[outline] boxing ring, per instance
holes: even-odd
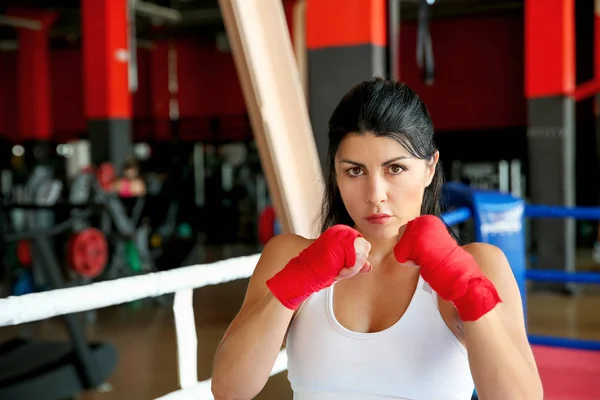
[[[460,184],[448,183],[444,189],[447,205],[455,207],[461,207],[446,216],[445,220],[457,224],[469,221],[473,223],[474,240],[495,245],[502,249],[510,264],[520,290],[525,315],[527,315],[527,281],[591,284],[600,284],[600,273],[588,272],[567,272],[562,270],[542,269],[531,269],[527,267],[525,224],[525,218],[564,218],[600,220],[600,208],[564,207],[526,204],[523,200],[504,193],[475,190]],[[549,400],[591,400],[600,398],[600,387],[597,383],[597,378],[600,374],[600,341],[527,334],[532,347],[544,388],[544,399]]]
[[[210,379],[198,382],[197,377],[197,337],[192,299],[194,289],[250,277],[261,254],[256,254],[216,262],[81,286],[5,298],[0,300],[0,326],[17,325],[34,321],[107,307],[175,292],[173,309],[176,329],[179,390],[165,395],[158,399],[212,399]],[[600,219],[600,208],[570,208],[527,205],[520,199],[501,193],[474,190],[462,185],[450,183],[445,186],[446,204],[453,209],[442,216],[449,227],[467,222],[472,223],[476,241],[486,242],[500,247],[507,256],[526,304],[526,281],[572,282],[590,284],[600,284],[600,273],[573,273],[549,270],[527,270],[526,263],[524,218],[565,218]],[[594,341],[529,335],[545,387],[546,399],[584,399],[600,398],[600,389],[594,380],[600,373],[600,341]],[[270,375],[287,370],[286,350],[281,350]]]

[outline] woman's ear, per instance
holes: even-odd
[[[435,175],[436,169],[437,164],[439,160],[439,151],[436,150],[434,154],[427,162],[426,174],[425,179],[425,187],[428,187],[431,183]]]

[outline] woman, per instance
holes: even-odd
[[[543,399],[542,388],[525,330],[519,291],[506,258],[498,248],[478,243],[459,247],[439,218],[443,176],[433,138],[433,126],[426,107],[412,90],[399,82],[376,79],[358,84],[340,101],[329,122],[329,174],[326,189],[322,233],[316,241],[290,234],[278,235],[267,244],[251,279],[242,308],[227,331],[215,357],[212,388],[216,399],[249,399],[258,394],[267,381],[278,352],[287,335],[288,375],[296,399],[470,399],[475,387],[481,399]]]
[[[143,180],[140,176],[140,170],[139,163],[134,159],[130,159],[125,163],[123,171],[123,178],[117,179],[112,186],[112,190],[117,193],[121,198],[141,197],[146,195],[146,186]]]

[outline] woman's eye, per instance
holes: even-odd
[[[362,171],[362,169],[358,167],[354,167],[347,170],[347,171],[350,176],[357,176],[361,175]]]
[[[393,174],[399,174],[404,171],[405,171],[405,168],[397,164],[393,164],[389,166],[389,172]]]

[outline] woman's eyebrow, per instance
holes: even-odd
[[[412,158],[408,156],[401,156],[388,160],[381,164],[381,166],[386,166],[400,160]],[[339,162],[346,163],[347,163],[355,166],[364,168],[366,167],[364,164],[354,161],[346,159],[343,159]]]

